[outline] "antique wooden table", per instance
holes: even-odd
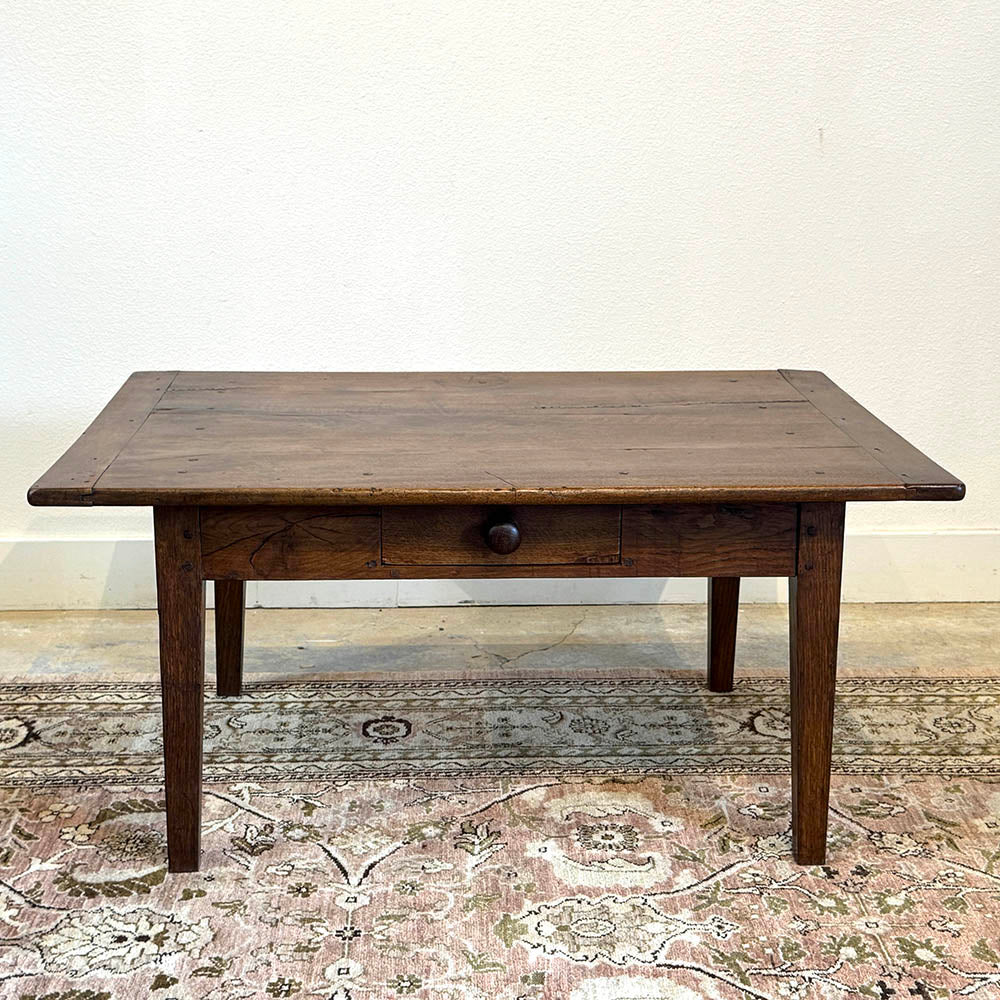
[[[790,577],[790,670],[793,851],[799,863],[821,863],[825,856],[845,501],[961,500],[965,487],[858,404],[821,373],[804,370],[646,373],[476,373],[398,374],[145,372],[134,373],[82,436],[28,492],[34,505],[150,505],[153,509],[158,594],[169,868],[189,872],[199,866],[204,660],[205,580],[215,580],[218,695],[241,692],[245,580],[312,579],[693,576],[708,577],[708,684],[713,691],[731,691],[740,576]]]

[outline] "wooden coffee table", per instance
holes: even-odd
[[[965,487],[820,374],[809,370],[645,373],[474,373],[404,374],[145,372],[133,374],[88,429],[27,493],[34,505],[147,505],[153,507],[159,615],[169,870],[196,871],[199,863],[206,580],[215,580],[218,695],[235,696],[241,688],[245,580],[313,579],[701,576],[708,577],[708,683],[713,692],[732,690],[740,576],[790,577],[790,669],[793,850],[798,863],[821,863],[825,857],[845,501],[961,500]]]

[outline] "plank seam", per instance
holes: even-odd
[[[871,450],[841,426],[812,400],[806,397],[802,397],[833,426],[837,429],[857,447],[863,451],[874,461],[892,475],[899,481],[898,485],[902,487],[905,491],[909,486],[898,471],[890,467],[877,456],[873,454]],[[794,387],[785,370],[779,370],[780,374]],[[878,420],[873,414],[873,419]]]
[[[93,496],[102,478],[146,423],[160,401],[173,384],[180,372],[175,370],[172,377],[161,393],[151,405],[142,420],[120,447],[112,458],[91,485],[89,491],[85,496]]]

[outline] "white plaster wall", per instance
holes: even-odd
[[[131,370],[160,368],[369,369],[647,369],[780,366],[821,369],[968,483],[962,504],[855,505],[848,532],[869,540],[864,571],[890,595],[897,582],[875,558],[887,536],[902,554],[909,537],[945,551],[950,530],[968,559],[958,569],[923,559],[910,593],[941,593],[945,578],[975,595],[995,588],[998,557],[1000,309],[1000,10],[993,0],[885,2],[615,2],[283,3],[85,2],[5,4],[0,13],[0,436],[0,605],[17,606],[20,568],[27,560],[48,588],[64,580],[48,544],[148,538],[148,511],[31,509],[23,492],[85,425]]]

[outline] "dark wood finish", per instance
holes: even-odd
[[[241,690],[244,580],[668,576],[705,576],[709,582],[709,686],[719,691],[732,689],[740,577],[789,576],[793,842],[797,861],[818,864],[825,854],[844,515],[847,500],[961,499],[965,487],[817,372],[335,374],[331,373],[135,373],[67,453],[28,492],[33,505],[153,505],[159,606],[169,869],[191,871],[199,865],[201,749],[204,676],[204,580],[216,579],[218,691],[225,696]]]
[[[623,559],[633,561],[636,576],[788,576],[795,572],[796,507],[792,504],[732,505],[728,504],[680,504],[674,505],[624,507],[623,512],[622,543]]]
[[[514,552],[521,544],[521,532],[515,520],[511,519],[489,525],[485,533],[485,540],[489,549],[498,555],[508,555]]]
[[[579,563],[512,564],[508,565],[476,564],[446,564],[383,565],[380,571],[366,574],[365,579],[385,578],[397,580],[416,579],[424,580],[437,579],[522,579],[609,578],[632,577],[637,576],[634,566],[624,566],[621,562],[605,563]],[[496,563],[502,562],[502,557],[496,556]]]
[[[825,861],[832,745],[845,506],[839,503],[807,503],[800,506],[799,542],[797,575],[790,580],[789,608],[790,620],[790,694],[791,704],[793,851],[798,864],[820,864]]]
[[[245,582],[241,580],[218,579],[214,583],[215,605],[216,692],[220,696],[238,696],[241,692],[243,660],[245,609]]]
[[[177,872],[194,871],[199,867],[205,642],[205,586],[201,562],[198,509],[188,507],[161,507],[154,509],[154,524],[158,609],[169,871]]]
[[[470,506],[450,507],[385,507],[382,512],[382,560],[385,565],[429,565],[505,566],[619,563],[620,556],[621,508],[614,505],[601,506],[578,506],[571,509],[537,506],[491,508]],[[519,543],[506,552],[494,551],[484,535],[499,519],[502,523],[516,521]]]
[[[791,576],[795,571],[797,513],[795,504],[717,505],[525,507],[499,509],[515,515],[523,542],[510,554],[493,553],[483,535],[494,509],[486,507],[287,508],[265,507],[202,508],[204,574],[211,579],[348,579],[675,576]]]
[[[964,484],[941,467],[868,411],[821,372],[781,370],[783,377],[838,428],[902,481],[911,498],[922,500],[961,500],[965,492]]]
[[[728,692],[733,690],[736,639],[739,604],[740,577],[716,577],[708,579],[708,686],[712,692]]]
[[[93,503],[93,490],[101,476],[140,428],[176,376],[178,372],[137,372],[132,374],[81,436],[29,490],[28,499],[32,505],[88,505]]]
[[[847,420],[831,419],[815,405],[820,390],[799,390],[800,373],[759,372],[330,374],[326,373],[178,373],[159,398],[143,401],[136,431],[124,431],[118,409],[103,413],[87,433],[90,440],[114,441],[112,451],[92,450],[92,465],[81,466],[79,447],[29,491],[29,502],[40,504],[328,505],[333,504],[552,504],[883,500],[958,497],[957,480],[932,465],[901,473],[865,445],[880,425],[858,407]]]
[[[379,538],[380,526],[379,511],[373,508],[241,507],[241,508],[202,508],[202,549],[206,577],[210,579],[346,579],[366,576],[379,565],[380,551]]]

